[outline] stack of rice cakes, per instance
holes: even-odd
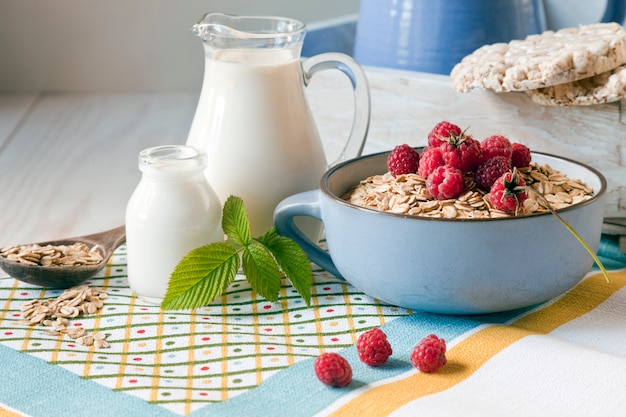
[[[536,103],[547,106],[585,106],[618,101],[626,97],[626,29],[617,23],[599,23],[547,32],[529,36],[525,39],[487,45],[479,48],[454,67],[450,74],[453,86],[457,91],[465,93],[477,88],[492,90],[496,92],[524,92]]]

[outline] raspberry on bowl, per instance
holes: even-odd
[[[458,125],[445,121],[441,121],[434,126],[427,136],[428,144],[431,147],[437,147],[441,145],[443,141],[452,136],[459,136],[463,133],[461,129]]]
[[[480,144],[483,157],[484,161],[495,156],[501,156],[509,160],[511,159],[512,151],[512,145],[510,141],[507,137],[500,135],[492,135],[483,140]]]
[[[420,156],[418,152],[407,144],[403,144],[395,147],[388,156],[387,163],[387,167],[390,173],[391,173],[395,176],[411,173],[417,173],[418,169]]]
[[[426,178],[431,174],[434,169],[440,166],[445,165],[445,161],[443,159],[442,152],[441,148],[437,147],[429,147],[424,149],[420,157],[420,161],[418,169],[418,173],[421,177]]]
[[[524,168],[530,166],[532,159],[530,149],[526,146],[520,143],[512,143],[512,152],[511,161],[513,167],[520,168]]]
[[[518,174],[516,170],[513,170],[505,173],[493,183],[490,191],[489,198],[492,205],[499,210],[512,213],[517,212],[521,205],[528,197],[528,193],[526,190],[526,183]]]
[[[506,172],[511,171],[511,164],[510,159],[504,156],[497,155],[481,163],[477,168],[475,172],[475,177],[476,185],[483,190],[488,191],[496,180],[502,176]]]
[[[462,171],[459,169],[449,165],[443,165],[436,168],[428,177],[426,181],[426,185],[431,194],[435,199],[440,200],[452,199],[457,197],[462,194],[465,189],[465,179]]]
[[[460,169],[463,173],[473,171],[483,160],[480,142],[462,132],[461,136],[455,137],[451,137],[440,145],[443,159],[446,164],[454,167]]]

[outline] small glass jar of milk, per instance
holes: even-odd
[[[139,153],[139,168],[143,176],[127,204],[126,219],[127,270],[130,288],[141,301],[159,305],[166,294],[170,277],[176,266],[186,254],[198,247],[224,239],[221,224],[222,209],[220,200],[203,174],[207,164],[207,156],[205,152],[194,147],[177,145],[167,145],[145,149]]]

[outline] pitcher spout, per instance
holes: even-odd
[[[201,20],[191,27],[191,32],[205,42],[219,48],[230,49],[291,48],[301,44],[304,38],[306,30],[303,22],[293,19],[280,17],[258,16],[238,16],[221,13],[211,12],[204,15]]]

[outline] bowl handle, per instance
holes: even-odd
[[[302,232],[297,226],[294,221],[294,216],[302,216],[311,217],[323,222],[320,202],[321,192],[318,190],[313,190],[290,196],[280,202],[277,206],[274,212],[274,223],[276,231],[281,235],[288,237],[295,241],[304,251],[310,260],[328,272],[342,279],[341,275],[337,270],[329,254],[323,250]]]

